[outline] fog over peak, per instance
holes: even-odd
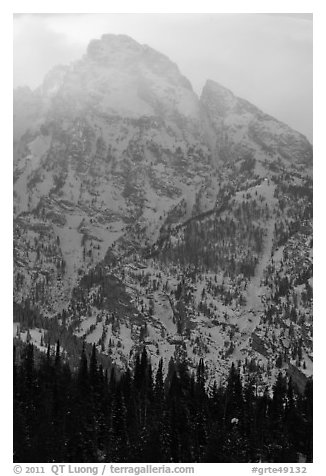
[[[267,113],[288,124],[312,140],[312,15],[306,14],[85,14],[21,14],[14,17],[14,86],[28,85],[33,89],[41,84],[47,72],[57,64],[69,64],[82,56],[91,40],[115,34],[159,51],[179,67],[182,74],[189,79],[196,93],[200,95],[207,78],[222,84],[237,96],[245,98]]]

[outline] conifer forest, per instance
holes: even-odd
[[[206,387],[205,366],[201,359],[195,372],[190,373],[185,364],[176,362],[171,359],[166,377],[162,373],[162,360],[154,374],[146,349],[136,357],[133,369],[118,375],[113,368],[110,374],[98,365],[96,347],[91,347],[89,356],[84,346],[80,358],[78,368],[73,372],[60,354],[60,346],[58,341],[55,354],[51,354],[49,345],[47,353],[36,353],[32,344],[14,347],[14,462],[21,462],[207,462],[221,463],[256,462],[297,462],[298,454],[305,455],[307,462],[312,461],[312,405],[313,399],[312,380],[308,380],[303,395],[297,392],[291,379],[285,379],[280,372],[271,393],[267,390],[259,396],[255,380],[242,381],[237,367],[232,365],[224,386]]]

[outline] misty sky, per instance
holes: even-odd
[[[33,88],[38,86],[49,69],[58,64],[67,64],[81,57],[84,53],[88,42],[93,38],[98,38],[105,33],[119,33],[128,34],[140,43],[145,43],[165,54],[178,65],[181,71],[191,82],[195,90],[199,95],[206,79],[212,79],[231,89],[235,94],[248,100],[266,112],[285,122],[308,137],[312,142],[312,15],[306,14],[44,14],[20,14],[14,16],[14,86],[27,85]]]

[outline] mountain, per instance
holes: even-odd
[[[191,369],[204,357],[207,373],[212,380],[224,379],[232,362],[237,362],[245,376],[255,372],[263,383],[272,383],[280,367],[292,375],[301,386],[312,370],[312,147],[306,138],[213,81],[207,81],[200,99],[175,64],[162,54],[123,35],[104,35],[101,39],[91,41],[83,58],[69,66],[59,66],[50,71],[37,91],[21,88],[14,93],[14,331],[18,338],[32,340],[43,350],[48,341],[53,345],[58,338],[69,357],[73,358],[77,338],[96,345],[110,364],[125,367],[145,345],[155,365],[163,356],[165,369],[170,359],[185,359]]]
[[[235,97],[231,91],[213,81],[207,81],[202,93],[201,100],[216,134],[216,147],[222,157],[229,160],[240,156],[247,151],[255,154],[255,157],[268,167],[277,160],[281,160],[292,168],[298,166],[302,172],[305,165],[311,166],[312,156],[312,146],[303,135],[294,131],[285,124],[264,113],[246,100]]]

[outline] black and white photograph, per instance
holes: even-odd
[[[13,448],[13,463],[60,463],[179,464],[179,472],[196,463],[261,463],[302,465],[313,462],[313,13],[19,13],[13,15]]]

